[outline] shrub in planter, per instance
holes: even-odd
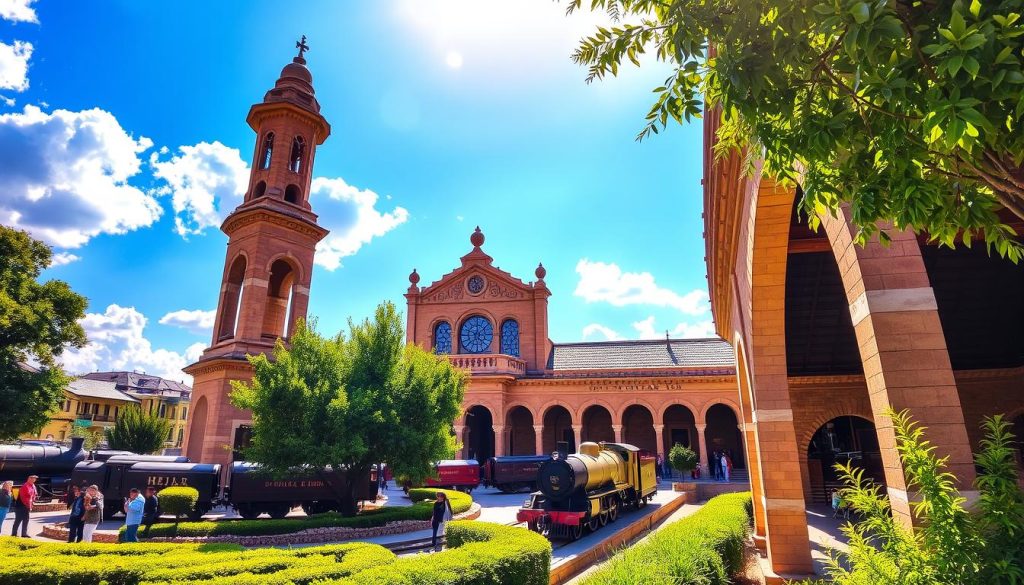
[[[677,443],[674,444],[669,453],[669,462],[672,468],[677,470],[684,475],[693,471],[697,466],[699,462],[698,456],[692,449]]]
[[[176,525],[181,517],[186,516],[194,510],[198,500],[199,494],[195,488],[187,487],[168,487],[161,490],[157,495],[161,511],[174,516]]]

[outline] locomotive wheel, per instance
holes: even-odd
[[[608,510],[607,516],[609,522],[615,522],[618,516],[619,506],[618,501],[613,499],[610,504]]]
[[[607,510],[601,513],[600,513],[598,519],[599,517],[600,526],[605,526],[609,521],[608,514]]]
[[[578,523],[577,525],[569,527],[568,531],[570,540],[575,541],[581,538],[583,533],[583,525]]]
[[[272,506],[269,510],[269,515],[274,519],[281,519],[285,518],[290,511],[290,506],[287,504],[279,504]]]
[[[190,521],[197,522],[201,520],[203,515],[206,512],[203,510],[198,508],[194,508],[187,513],[187,517]]]
[[[600,515],[598,516],[592,516],[588,522],[587,526],[590,532],[594,532],[599,528],[600,524]]]
[[[260,511],[253,506],[249,504],[241,504],[235,509],[238,513],[243,519],[250,520],[256,519],[260,515]]]

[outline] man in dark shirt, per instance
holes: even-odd
[[[159,505],[159,501],[154,487],[150,486],[146,488],[145,497],[145,502],[142,521],[145,528],[144,535],[148,536],[151,525],[156,522],[160,515]]]

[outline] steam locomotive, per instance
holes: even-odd
[[[526,523],[529,529],[552,538],[564,537],[574,541],[582,536],[584,527],[594,531],[617,518],[621,509],[641,509],[657,491],[655,458],[642,454],[639,448],[628,444],[583,442],[579,448],[579,453],[566,455],[554,454],[551,460],[541,465],[538,475],[538,489],[517,513],[517,521]]]
[[[71,473],[75,466],[88,458],[89,454],[83,447],[84,439],[74,438],[70,447],[40,442],[26,442],[16,445],[0,445],[0,482],[10,480],[19,485],[30,475],[38,475],[37,484],[40,493],[39,502],[45,502],[55,497],[63,497],[66,493]]]

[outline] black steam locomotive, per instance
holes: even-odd
[[[88,459],[89,453],[83,449],[84,439],[74,438],[70,447],[53,444],[26,442],[16,445],[0,445],[0,482],[9,480],[19,485],[30,475],[38,475],[37,484],[39,490],[39,502],[45,502],[55,497],[63,497],[66,493],[72,471],[77,464]]]

